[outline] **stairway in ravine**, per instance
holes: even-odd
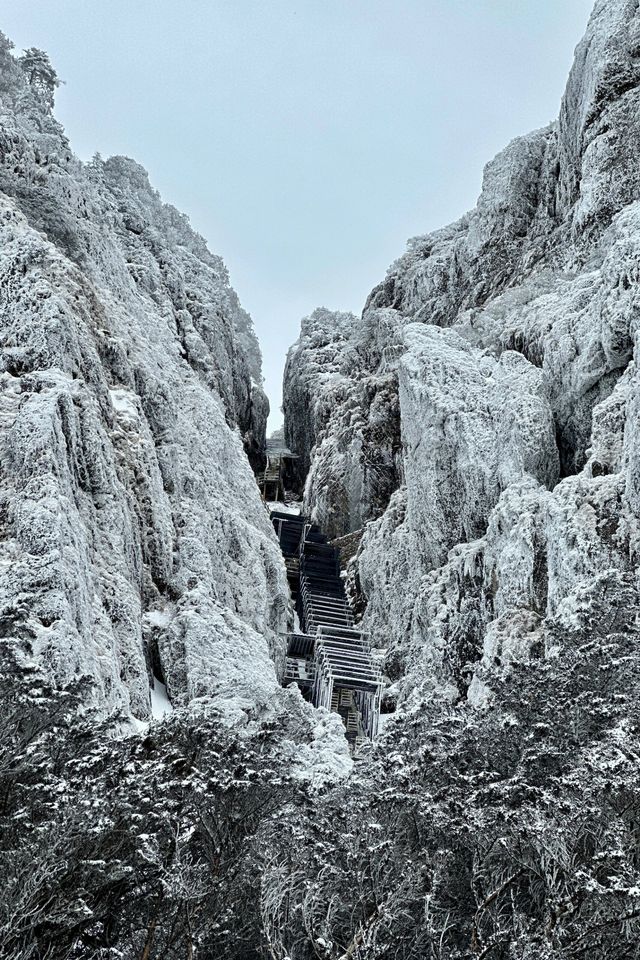
[[[289,635],[283,681],[284,685],[296,683],[304,696],[316,706],[322,706],[339,714],[344,722],[347,737],[352,750],[365,740],[375,738],[378,728],[382,690],[382,677],[373,660],[367,637],[355,624],[340,574],[339,553],[328,541],[326,536],[304,516],[281,510],[275,504],[270,514],[284,557],[299,628]]]

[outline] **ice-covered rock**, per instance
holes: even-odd
[[[520,354],[507,350],[497,359],[479,352],[452,330],[444,330],[428,325],[410,324],[404,331],[405,349],[399,366],[400,410],[408,503],[407,519],[416,536],[415,554],[427,570],[442,563],[452,545],[474,539],[485,530],[488,518],[502,491],[526,473],[552,487],[560,475],[552,416],[543,373]]]
[[[512,660],[551,654],[561,624],[574,625],[587,586],[599,577],[627,580],[638,552],[637,379],[635,361],[640,301],[640,181],[637,166],[640,13],[634,0],[598,0],[576,56],[557,123],[515,140],[487,165],[477,206],[457,222],[428,236],[415,238],[369,297],[361,319],[317,312],[305,321],[285,374],[285,427],[305,469],[305,505],[315,518],[336,535],[364,528],[360,549],[348,578],[374,642],[387,650],[387,670],[403,700],[430,683],[454,697],[468,694],[480,704],[489,695],[491,670],[506,669]],[[296,435],[293,427],[303,402],[306,412],[306,430]]]
[[[76,159],[40,91],[21,70],[3,37],[0,46],[0,617],[0,633],[45,664],[60,683],[83,675],[92,681],[93,703],[103,711],[150,717],[152,674],[164,681],[173,704],[205,696],[228,702],[230,713],[266,702],[279,691],[273,659],[280,657],[288,594],[284,565],[246,455],[260,457],[268,408],[261,387],[259,352],[249,317],[241,308],[223,265],[177,211],[161,202],[140,165],[120,157],[83,164]]]
[[[299,456],[297,464],[299,486],[304,488],[305,508],[330,536],[338,537],[357,529],[366,521],[381,514],[398,482],[400,455],[397,382],[393,359],[385,345],[385,356],[381,359],[376,351],[376,340],[385,341],[391,311],[379,311],[367,329],[352,315],[319,309],[302,321],[300,338],[289,352],[284,378],[283,404],[286,442]],[[370,350],[375,352],[377,367],[375,377],[369,374]]]

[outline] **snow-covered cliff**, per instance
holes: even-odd
[[[84,164],[73,156],[63,131],[50,112],[52,87],[45,66],[17,62],[4,38],[0,50],[0,575],[1,636],[19,641],[25,662],[35,657],[61,684],[81,675],[92,679],[91,701],[103,711],[149,716],[152,673],[164,678],[174,704],[205,695],[252,706],[269,701],[278,690],[272,657],[279,654],[286,622],[287,585],[281,556],[246,456],[260,458],[268,406],[261,388],[260,355],[250,319],[229,284],[226,269],[178,211],[162,203],[139,164],[120,156]]]
[[[286,440],[296,449],[307,508],[356,555],[348,568],[349,588],[384,659],[388,680],[381,737],[349,760],[341,721],[275,682],[288,596],[283,562],[250,469],[262,445],[265,417],[257,344],[221,264],[175,210],[162,204],[139,166],[124,158],[78,163],[51,113],[56,76],[39,50],[16,61],[0,35],[0,746],[0,955],[14,957],[279,958],[294,960],[482,960],[630,960],[640,944],[639,781],[640,692],[638,291],[640,287],[640,176],[637,165],[640,14],[636,0],[598,0],[571,74],[558,123],[514,142],[488,166],[478,207],[449,228],[413,241],[369,299],[361,318],[317,309],[303,324],[285,374]],[[160,723],[148,723],[153,676],[164,679],[176,709]]]
[[[319,311],[303,321],[300,339],[292,349],[285,376],[286,435],[308,465],[304,501],[320,523],[338,535],[364,527],[361,547],[351,571],[352,586],[365,610],[364,624],[387,653],[387,670],[408,702],[426,686],[483,699],[487,672],[551,647],[547,627],[559,619],[570,624],[601,577],[625,578],[637,563],[638,479],[636,444],[639,385],[634,361],[640,302],[640,175],[635,157],[640,125],[640,17],[635,0],[598,0],[571,72],[558,123],[513,141],[486,169],[478,206],[451,226],[414,240],[369,297],[361,319]]]

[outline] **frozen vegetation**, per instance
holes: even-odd
[[[4,39],[0,47],[0,705],[4,735],[0,740],[0,956],[38,960],[203,957],[224,960],[627,960],[640,957],[640,601],[638,586],[640,495],[639,383],[635,358],[640,310],[640,13],[636,0],[598,0],[572,69],[557,123],[515,141],[487,166],[478,206],[450,227],[412,241],[368,299],[361,317],[319,309],[304,319],[284,372],[285,440],[298,455],[295,477],[308,512],[343,545],[353,602],[385,665],[383,735],[351,762],[339,720],[278,685],[285,631],[292,625],[284,565],[252,474],[263,453],[266,412],[256,339],[221,264],[178,212],[162,203],[140,166],[122,157],[79,163],[52,114],[56,77],[45,55],[33,49],[17,60]]]

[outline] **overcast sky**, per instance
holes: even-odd
[[[36,46],[47,50],[66,85],[58,92],[57,113],[82,159],[95,153],[130,155],[143,164],[165,199],[185,211],[216,253],[223,255],[243,305],[251,312],[261,343],[274,427],[279,422],[280,386],[285,353],[297,335],[300,317],[320,305],[360,312],[367,295],[411,237],[448,223],[474,205],[480,188],[483,165],[515,136],[555,120],[575,45],[584,31],[593,0],[10,0],[0,0],[1,28],[19,47]]]

